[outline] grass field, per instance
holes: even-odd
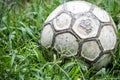
[[[72,0],[29,0],[31,1],[23,0],[12,0],[10,3],[10,0],[0,0],[0,80],[78,80],[76,79],[80,78],[83,80],[120,80],[120,46],[119,44],[117,50],[114,54],[114,61],[112,62],[110,67],[101,69],[98,73],[93,75],[94,76],[90,76],[92,69],[87,69],[74,58],[72,58],[66,61],[57,57],[53,55],[51,50],[43,49],[41,45],[40,44],[40,33],[43,23],[49,14],[60,4]],[[119,40],[118,41],[120,45],[120,0],[85,0],[92,3],[106,10],[112,17],[117,25],[118,31]]]

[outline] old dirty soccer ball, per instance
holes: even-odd
[[[48,48],[52,48],[54,49],[62,56],[70,57],[79,55],[86,63],[92,65],[97,69],[99,69],[106,65],[110,62],[112,58],[112,54],[110,53],[113,53],[116,47],[117,41],[116,27],[110,15],[104,10],[90,3],[83,1],[70,1],[59,6],[50,14],[44,23],[43,30],[42,28],[41,35],[41,43],[44,47]]]

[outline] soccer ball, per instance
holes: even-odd
[[[69,57],[76,56],[82,57],[83,61],[87,62],[89,64],[94,66],[96,68],[94,69],[99,69],[106,65],[110,62],[112,58],[112,54],[110,53],[113,53],[116,47],[117,41],[116,27],[110,15],[104,10],[90,3],[83,1],[72,1],[65,3],[56,8],[48,17],[44,23],[44,26],[41,33],[41,43],[44,47],[48,48],[52,48],[56,50],[61,56]]]

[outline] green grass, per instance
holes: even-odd
[[[113,66],[106,68],[101,69],[99,73],[95,74],[91,77],[90,76],[92,69],[88,69],[77,61],[76,58],[72,58],[68,60],[60,59],[57,55],[53,54],[52,50],[48,50],[43,48],[40,44],[40,33],[43,23],[49,14],[59,5],[70,0],[30,0],[28,3],[27,0],[20,0],[22,1],[17,0],[13,0],[13,1],[8,3],[3,0],[0,0],[0,80],[77,80],[78,78],[82,78],[82,80],[90,80],[88,79],[94,80],[98,79],[103,80],[115,80],[120,79],[120,46],[119,44],[118,47],[114,57],[114,61],[110,64]],[[119,39],[118,41],[120,45],[120,2],[119,0],[86,0],[106,10],[113,18],[118,28],[118,33]]]

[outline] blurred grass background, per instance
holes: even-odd
[[[40,33],[42,26],[43,23],[49,14],[59,5],[63,3],[72,0],[0,0],[0,80],[77,80],[78,78],[82,78],[82,80],[94,80],[98,79],[103,80],[119,80],[120,78],[120,46],[119,44],[118,47],[114,57],[114,60],[109,68],[104,68],[102,69],[96,74],[91,77],[90,76],[92,69],[87,69],[74,58],[72,58],[66,62],[65,63],[64,62],[64,60],[58,58],[57,59],[55,55],[52,55],[52,51],[50,50],[43,50],[40,44]],[[90,2],[106,10],[110,14],[114,20],[117,26],[119,39],[118,41],[120,45],[120,1],[120,0],[84,0]],[[51,57],[47,57],[48,55],[53,56]],[[61,62],[64,63],[63,65]]]

